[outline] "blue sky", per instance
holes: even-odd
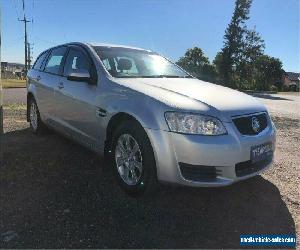
[[[211,61],[222,47],[224,32],[231,18],[234,7],[234,0],[25,0],[27,18],[35,22],[28,24],[29,41],[33,44],[33,55],[34,59],[43,50],[52,46],[66,42],[75,41],[86,41],[105,42],[137,46],[154,50],[175,61],[185,53],[186,49],[196,46],[202,48]],[[280,58],[286,71],[300,71],[300,0],[253,0],[248,26],[256,29],[260,33],[266,44],[265,54]],[[1,0],[2,22],[2,61],[17,62],[24,62],[23,24],[16,19],[23,17],[22,0]]]

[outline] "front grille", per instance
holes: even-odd
[[[218,170],[216,170],[216,167],[210,166],[194,165],[183,163],[180,162],[179,164],[182,176],[186,179],[188,180],[195,181],[201,181],[203,182],[208,181],[212,181],[216,179]]]
[[[263,131],[267,126],[268,124],[267,114],[265,113],[261,113],[259,114],[252,114],[252,115],[235,118],[233,118],[233,121],[235,125],[239,132],[243,135],[256,135]],[[253,119],[255,119],[258,121],[259,127],[258,129],[255,129],[253,125]]]
[[[261,170],[262,169],[272,162],[273,156],[274,155],[272,155],[267,158],[261,161],[253,163],[249,160],[250,161],[241,162],[236,164],[235,167],[236,176],[239,177],[246,176]]]

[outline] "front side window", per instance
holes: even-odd
[[[102,60],[102,64],[103,63],[105,67],[108,71],[111,70],[110,63],[108,59],[109,58],[106,58]]]
[[[47,63],[44,70],[49,73],[58,74],[60,73],[60,71],[62,64],[62,60],[66,51],[66,47],[60,47],[52,50]]]
[[[66,59],[66,61],[64,69],[64,76],[67,76],[71,74],[72,73],[79,73],[85,71],[85,72],[89,72],[89,66],[90,64],[88,59],[86,55],[81,51],[80,50],[71,48]]]
[[[175,78],[180,78],[191,77],[185,72],[176,65],[172,63],[163,57],[155,53],[142,50],[122,48],[110,48],[106,47],[97,46],[93,47],[100,58],[108,72],[114,77],[123,78],[158,78],[162,77]]]

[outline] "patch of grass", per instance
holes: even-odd
[[[26,110],[26,107],[28,107],[24,104],[10,104],[8,105],[4,105],[3,108],[5,110],[15,110],[17,111],[22,110]]]
[[[2,83],[2,87],[5,88],[22,88],[26,87],[26,80],[12,79],[1,79]]]

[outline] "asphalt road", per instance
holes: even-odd
[[[36,136],[31,133],[26,122],[24,108],[13,105],[4,109],[3,158],[0,179],[0,248],[240,248],[239,241],[240,234],[299,234],[300,210],[299,199],[299,142],[300,138],[299,121],[281,116],[281,112],[271,114],[278,130],[276,155],[274,165],[261,176],[223,188],[193,188],[162,186],[157,195],[147,198],[133,199],[124,194],[116,184],[110,165],[97,155],[55,133]],[[297,101],[287,101],[292,105]]]
[[[4,105],[15,104],[26,104],[26,88],[10,88],[8,89],[3,89],[3,101]]]

